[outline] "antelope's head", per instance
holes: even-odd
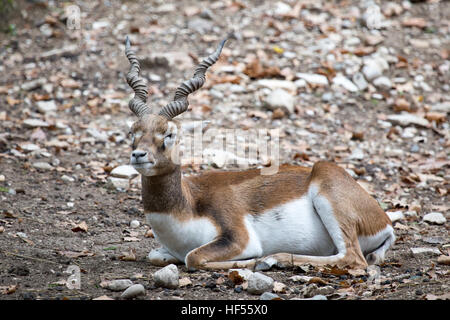
[[[222,41],[215,52],[200,63],[197,67],[192,78],[182,83],[176,90],[173,101],[164,106],[159,112],[155,112],[147,104],[148,91],[147,82],[144,78],[140,77],[140,65],[135,54],[130,47],[130,42],[127,36],[125,48],[125,53],[131,65],[126,77],[129,86],[134,90],[135,94],[134,98],[129,102],[129,107],[134,114],[138,117],[137,121],[133,123],[130,132],[132,136],[132,152],[130,158],[131,165],[140,173],[145,176],[153,176],[166,174],[174,171],[177,165],[173,160],[178,155],[178,148],[180,127],[178,123],[174,118],[188,109],[188,95],[202,87],[205,81],[205,71],[218,60],[226,39]]]

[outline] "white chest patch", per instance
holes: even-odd
[[[241,259],[259,256],[263,256],[282,252],[320,256],[331,255],[336,249],[331,239],[320,218],[314,210],[311,202],[308,196],[301,198],[271,209],[263,213],[256,215],[247,215],[245,219],[246,225],[249,232],[249,241],[246,248],[243,253],[235,259]]]
[[[167,214],[161,213],[146,213],[146,218],[152,229],[156,239],[167,249],[167,251],[178,259],[184,261],[187,253],[196,248],[213,240],[218,234],[217,229],[208,218],[198,218],[187,221],[181,221]]]

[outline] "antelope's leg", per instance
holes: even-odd
[[[230,269],[239,268],[240,269],[245,268],[253,270],[257,261],[256,259],[247,259],[249,260],[224,261],[208,262],[204,263],[201,267],[201,269],[210,270],[226,270]]]
[[[239,241],[239,237],[232,236],[229,234],[220,236],[210,242],[191,251],[186,256],[185,261],[186,265],[189,270],[198,269],[203,269],[206,267],[218,269],[227,269],[236,265],[246,265],[246,262],[238,261],[232,261],[232,259],[240,254],[245,246],[245,243],[240,243],[244,241]]]

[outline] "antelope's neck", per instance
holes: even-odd
[[[172,172],[164,175],[156,176],[142,176],[142,198],[145,212],[171,213],[184,212],[189,208],[188,204],[189,192],[188,186],[184,184],[182,180],[180,167],[178,167]]]

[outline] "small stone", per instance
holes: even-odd
[[[383,71],[380,65],[374,60],[368,60],[365,64],[362,69],[362,72],[366,79],[369,81],[381,76]]]
[[[131,179],[139,175],[139,173],[130,165],[122,165],[113,169],[110,174],[113,177],[127,179]]]
[[[121,298],[124,299],[130,299],[143,295],[145,295],[146,292],[144,286],[141,284],[134,284],[136,285],[132,285],[125,290],[121,295]]]
[[[43,162],[36,162],[32,164],[33,167],[37,169],[46,170],[52,170],[53,168],[49,163]]]
[[[52,112],[56,111],[57,109],[56,103],[52,100],[48,100],[50,101],[37,101],[36,104],[38,109],[41,113],[45,113]]]
[[[325,92],[322,96],[321,100],[325,102],[329,102],[332,101],[334,98],[334,96],[332,92]]]
[[[91,299],[93,300],[114,300],[114,299],[105,295],[101,296],[100,296],[96,298]]]
[[[425,255],[441,255],[441,253],[439,249],[435,248],[421,247],[417,247],[419,248],[411,248],[411,251],[414,257],[421,257]]]
[[[155,285],[167,288],[169,288],[173,289],[178,287],[179,283],[179,273],[176,265],[172,264],[171,264],[154,273],[153,277],[155,281]]]
[[[289,278],[289,279],[293,281],[294,282],[307,283],[314,277],[306,276],[296,275]]]
[[[140,222],[137,220],[132,220],[130,223],[130,227],[133,228],[138,228],[140,226]]]
[[[359,88],[351,81],[344,76],[343,75],[339,75],[335,77],[332,82],[337,85],[342,87],[351,92],[355,92],[359,91]]]
[[[268,291],[272,291],[273,287],[274,281],[273,279],[261,273],[257,272],[255,272],[249,277],[248,282],[247,292],[251,294],[261,294],[264,292]]]
[[[255,267],[255,271],[265,271],[270,270],[273,266],[277,264],[277,260],[272,257],[267,257],[269,258],[266,258],[262,261],[258,263]]]
[[[23,121],[23,124],[28,127],[32,128],[41,127],[49,127],[49,124],[46,122],[39,119],[27,119]]]
[[[46,78],[38,78],[40,79],[33,80],[22,84],[21,87],[22,90],[29,91],[36,89],[40,87],[46,83]]]
[[[441,225],[445,223],[446,221],[446,219],[442,213],[438,212],[432,212],[428,214],[427,214],[423,217],[423,221],[424,221],[431,224],[436,224]]]
[[[128,288],[133,285],[132,281],[128,279],[116,279],[118,280],[113,280],[107,281],[100,283],[100,286],[109,290],[114,291],[122,291]]]
[[[20,145],[20,147],[23,151],[28,152],[30,152],[35,151],[40,149],[40,147],[38,145],[30,143],[25,143],[27,144]]]
[[[357,72],[359,73],[355,73],[352,78],[353,83],[357,86],[359,90],[363,91],[368,88],[368,84],[363,75],[364,74]]]
[[[403,126],[407,126],[412,124],[424,127],[429,127],[430,124],[428,120],[424,118],[412,114],[406,113],[401,113],[403,114],[399,114],[389,115],[387,116],[387,120],[391,122],[399,124]]]
[[[394,211],[392,212],[386,212],[386,213],[389,217],[392,223],[399,220],[403,220],[405,217],[402,211]]]
[[[283,89],[275,89],[266,97],[265,101],[268,106],[270,109],[285,108],[289,113],[293,113],[294,111],[294,97],[289,93]]]
[[[75,180],[75,179],[69,176],[65,175],[64,174],[61,178],[61,180],[65,181],[66,182],[74,182]]]
[[[384,76],[380,76],[382,77],[379,77],[374,80],[373,79],[373,84],[378,88],[384,90],[388,90],[392,87],[392,83],[391,83],[390,79]]]
[[[320,295],[314,295],[313,297],[304,299],[299,299],[302,300],[328,300],[326,296],[322,295],[318,294]]]
[[[214,26],[214,24],[212,21],[200,18],[195,18],[193,19],[189,19],[188,24],[188,29],[189,29],[196,32],[201,34],[205,34],[210,33]]]
[[[431,111],[436,112],[441,112],[450,113],[450,101],[446,101],[446,102],[436,104],[431,106]]]
[[[259,300],[281,300],[281,299],[277,294],[269,292],[265,292],[260,296]]]
[[[327,77],[319,74],[314,74],[300,73],[296,73],[296,76],[299,78],[304,80],[310,84],[317,85],[328,85],[329,83]]]
[[[107,185],[110,187],[118,189],[128,189],[129,187],[129,180],[120,178],[108,177],[107,181]]]
[[[106,133],[104,132],[102,132],[94,128],[90,128],[86,129],[86,131],[87,133],[98,141],[104,142],[108,141],[108,137]]]
[[[349,159],[353,159],[360,160],[364,159],[365,156],[363,150],[359,148],[355,148],[357,149],[354,149],[352,153],[349,157]]]
[[[326,286],[325,286],[317,288],[316,292],[314,296],[320,295],[324,296],[332,294],[335,290],[334,287],[328,285]]]

